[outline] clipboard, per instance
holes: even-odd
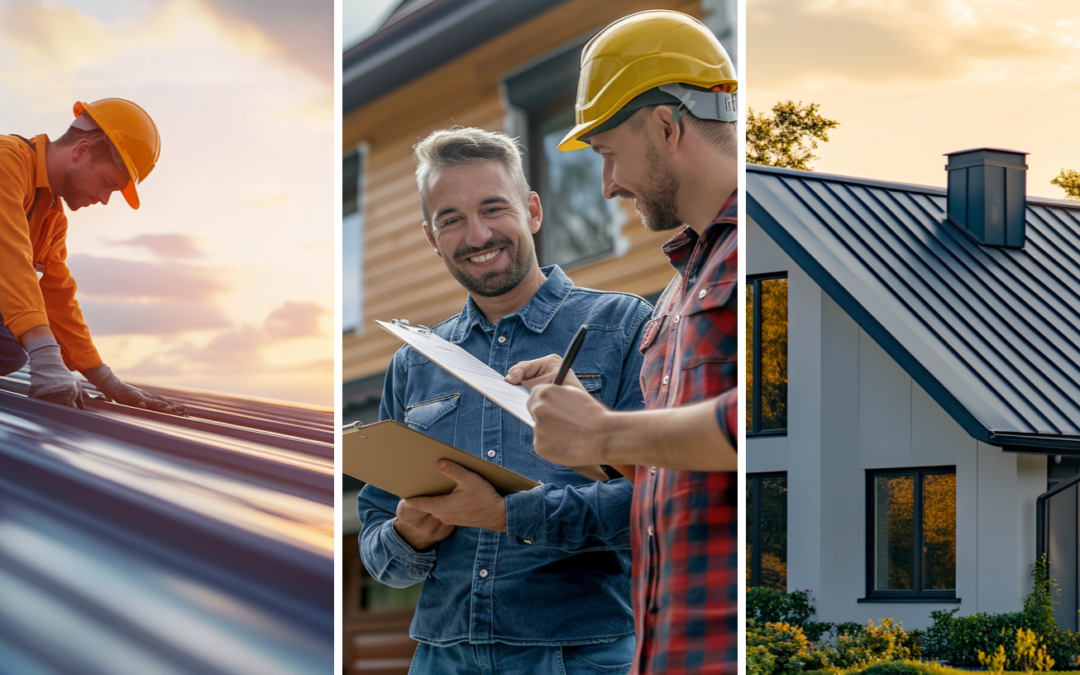
[[[481,475],[503,496],[532,489],[542,484],[425,435],[395,421],[386,420],[363,426],[350,425],[342,429],[342,469],[343,473],[402,498],[445,495],[454,491],[456,483],[436,469],[437,460],[445,458]]]

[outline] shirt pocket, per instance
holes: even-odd
[[[553,469],[560,471],[567,471],[576,474],[577,472],[567,467],[549,461],[535,454],[534,445],[534,433],[533,428],[523,422],[520,422],[521,431],[520,440],[522,446],[533,458]],[[594,373],[577,374],[577,376],[583,387],[598,400],[602,402],[601,395],[601,389],[602,375]]]
[[[681,368],[685,370],[695,368],[703,364],[736,362],[737,358],[737,313],[730,303],[737,283],[733,279],[705,284],[699,288],[684,302],[681,320],[683,324],[680,336]]]
[[[455,445],[458,413],[458,406],[460,394],[454,393],[441,396],[406,406],[404,421],[407,426],[426,435],[451,445]]]

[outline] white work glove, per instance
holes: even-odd
[[[59,345],[51,335],[28,340],[25,345],[28,351],[31,374],[30,397],[71,407],[83,408],[82,397],[82,389],[79,381],[63,362]]]
[[[127,405],[185,417],[187,413],[184,406],[170,401],[123,382],[115,376],[107,365],[103,364],[81,372],[102,393],[112,400]]]

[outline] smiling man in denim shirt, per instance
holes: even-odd
[[[424,582],[410,633],[419,643],[410,673],[625,673],[635,653],[630,591],[630,483],[622,477],[603,482],[582,474],[603,475],[599,467],[580,467],[577,472],[539,458],[532,449],[533,430],[407,346],[396,353],[386,375],[380,415],[543,483],[531,491],[500,497],[482,477],[446,460],[440,469],[459,484],[449,496],[404,500],[368,485],[359,498],[361,556],[373,578],[397,588]],[[434,327],[436,333],[503,373],[513,364],[564,350],[581,324],[590,330],[575,362],[578,381],[598,400],[614,410],[634,410],[644,406],[639,381],[642,358],[637,348],[652,308],[637,296],[577,288],[557,266],[539,269],[532,238],[542,225],[540,198],[526,184],[517,145],[503,134],[458,127],[435,132],[415,147],[426,240],[470,294],[461,313]]]

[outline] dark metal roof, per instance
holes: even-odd
[[[946,190],[747,164],[747,213],[974,438],[1012,449],[1040,447],[1050,452],[1080,452],[1080,203],[1027,197],[1027,244],[1022,251],[979,246],[945,219]]]
[[[322,675],[333,667],[333,416],[331,411],[213,394],[157,389],[161,393],[184,401],[193,417],[180,418],[95,400],[86,412],[28,399],[26,373],[0,379],[0,672],[24,675],[154,673]]]
[[[401,3],[375,33],[344,52],[342,67],[342,106],[346,113],[367,103],[434,68],[439,66],[565,0],[428,0]]]

